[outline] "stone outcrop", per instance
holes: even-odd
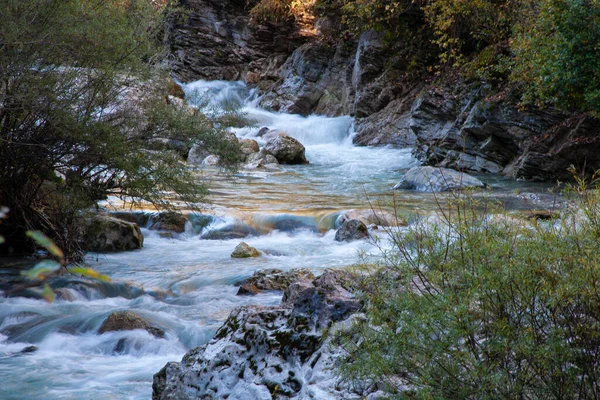
[[[97,215],[88,220],[85,225],[84,244],[84,248],[89,251],[100,252],[113,252],[139,249],[143,246],[144,238],[138,225],[134,223],[103,215]]]
[[[400,182],[393,189],[405,189],[432,192],[440,192],[478,188],[482,189],[487,186],[478,179],[465,173],[456,171],[451,169],[426,166],[414,167],[408,170]]]
[[[361,308],[360,302],[351,295],[337,277],[327,270],[323,276],[314,280],[302,280],[302,287],[296,287],[293,294],[286,292],[288,301],[277,307],[248,306],[235,309],[210,342],[187,353],[180,362],[170,362],[153,377],[153,400],[180,399],[211,399],[218,398],[241,399],[318,399],[334,398],[357,399],[369,394],[369,390],[357,388],[340,381],[336,373],[341,361],[340,350],[332,342],[332,334],[327,338],[323,337],[324,328],[330,327],[331,333],[343,328],[348,319]]]
[[[241,242],[241,243],[237,245],[231,255],[232,258],[249,258],[258,257],[260,256],[260,252],[255,248],[251,246],[244,242]]]
[[[336,232],[335,236],[335,240],[339,242],[348,241],[352,241],[362,239],[368,237],[369,235],[367,227],[364,223],[359,220],[355,219],[351,219],[344,222],[341,226]]]
[[[263,148],[263,151],[274,156],[280,164],[307,164],[308,162],[305,156],[305,148],[299,141],[292,137],[280,132],[274,132],[269,134],[266,142]]]

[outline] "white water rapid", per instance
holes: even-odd
[[[252,297],[236,295],[236,283],[262,268],[310,268],[316,274],[327,268],[343,268],[357,262],[359,251],[369,257],[377,257],[378,249],[366,240],[340,244],[334,240],[336,217],[346,209],[378,207],[402,174],[402,170],[416,164],[409,150],[357,147],[351,144],[353,118],[304,117],[271,112],[259,108],[257,97],[240,82],[200,82],[183,85],[189,102],[196,105],[207,98],[212,108],[236,102],[256,125],[236,130],[237,137],[261,139],[255,137],[261,127],[280,130],[296,138],[306,146],[307,165],[283,166],[275,170],[242,171],[232,179],[211,178],[212,171],[204,172],[212,182],[211,200],[214,204],[210,226],[203,230],[192,224],[186,232],[173,238],[163,238],[156,232],[144,228],[145,242],[142,250],[112,254],[89,254],[88,261],[96,270],[111,277],[111,283],[92,282],[76,278],[64,278],[62,298],[50,304],[42,300],[20,297],[0,299],[0,400],[38,399],[150,399],[152,391],[152,376],[169,361],[179,361],[188,350],[207,342],[234,307],[250,304],[273,305],[281,301],[281,293],[263,293]],[[133,310],[165,331],[165,338],[156,338],[141,330],[98,333],[100,325],[110,313],[122,310]],[[241,240],[263,251],[264,255],[254,259],[231,259],[230,254]],[[399,202],[405,209],[417,209],[431,201],[425,195],[405,193]],[[207,236],[207,232],[220,232],[232,226],[243,226],[250,235],[244,239]],[[37,350],[22,353],[29,346],[35,346]]]

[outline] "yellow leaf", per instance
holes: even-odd
[[[55,256],[61,260],[61,262],[64,261],[64,255],[62,251],[52,240],[42,233],[38,231],[27,231],[26,235],[34,240],[38,245],[43,247],[48,250],[51,254]]]
[[[79,274],[83,276],[103,281],[108,282],[110,281],[110,277],[107,276],[99,273],[93,269],[92,268],[76,267],[75,268],[71,268],[69,271],[74,274]]]
[[[44,286],[42,294],[42,296],[48,303],[52,303],[55,299],[55,294],[51,287],[46,283]]]

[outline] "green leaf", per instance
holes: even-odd
[[[4,243],[5,241],[4,237],[0,236],[0,244]]]
[[[48,303],[52,303],[55,299],[55,294],[51,287],[46,283],[44,286],[42,294],[42,296]]]
[[[55,256],[61,260],[61,263],[64,259],[64,255],[62,251],[52,240],[42,233],[38,231],[27,231],[27,236],[33,239],[38,245],[43,247],[48,250],[51,254]]]
[[[93,269],[92,268],[76,267],[74,268],[70,268],[69,271],[74,274],[79,274],[83,276],[103,281],[108,282],[110,281],[110,277],[107,276],[99,273]]]
[[[22,275],[32,280],[42,280],[46,278],[46,276],[57,271],[61,266],[57,261],[45,260],[35,265],[32,269],[22,272]]]

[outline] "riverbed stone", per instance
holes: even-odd
[[[244,242],[239,243],[234,250],[231,255],[232,258],[249,258],[258,257],[260,256],[260,252],[255,248],[251,246]]]
[[[344,222],[341,226],[336,232],[335,236],[335,240],[339,242],[359,240],[368,237],[369,235],[367,226],[361,221],[356,219],[352,219]]]
[[[90,251],[99,252],[115,252],[139,249],[143,246],[144,238],[139,227],[136,223],[132,223],[108,216],[104,215],[98,215],[87,220],[84,228],[85,232],[84,237],[84,248]]]
[[[369,226],[371,225],[382,226],[407,226],[408,222],[402,217],[388,211],[383,210],[365,209],[354,209],[343,212],[339,217],[336,224],[342,224],[347,221],[354,219],[358,220]]]
[[[307,164],[308,162],[305,156],[305,147],[296,139],[281,132],[277,132],[273,133],[270,133],[264,147],[265,152],[269,153],[275,157],[280,164]]]
[[[393,189],[405,189],[421,191],[438,192],[450,191],[463,189],[486,188],[486,185],[478,179],[465,173],[445,168],[425,166],[414,167],[407,171],[402,180]]]
[[[299,280],[307,279],[311,280],[315,278],[313,274],[308,268],[298,268],[285,271],[278,269],[263,269],[256,271],[253,275],[242,282],[240,291],[238,291],[238,295],[247,294],[248,289],[243,287],[246,285],[252,285],[259,290],[286,290],[290,284]]]
[[[132,311],[118,311],[110,314],[100,327],[98,333],[102,334],[107,332],[133,330],[140,329],[145,330],[152,335],[158,338],[163,338],[165,334],[164,330],[152,325],[146,320],[138,314]]]

